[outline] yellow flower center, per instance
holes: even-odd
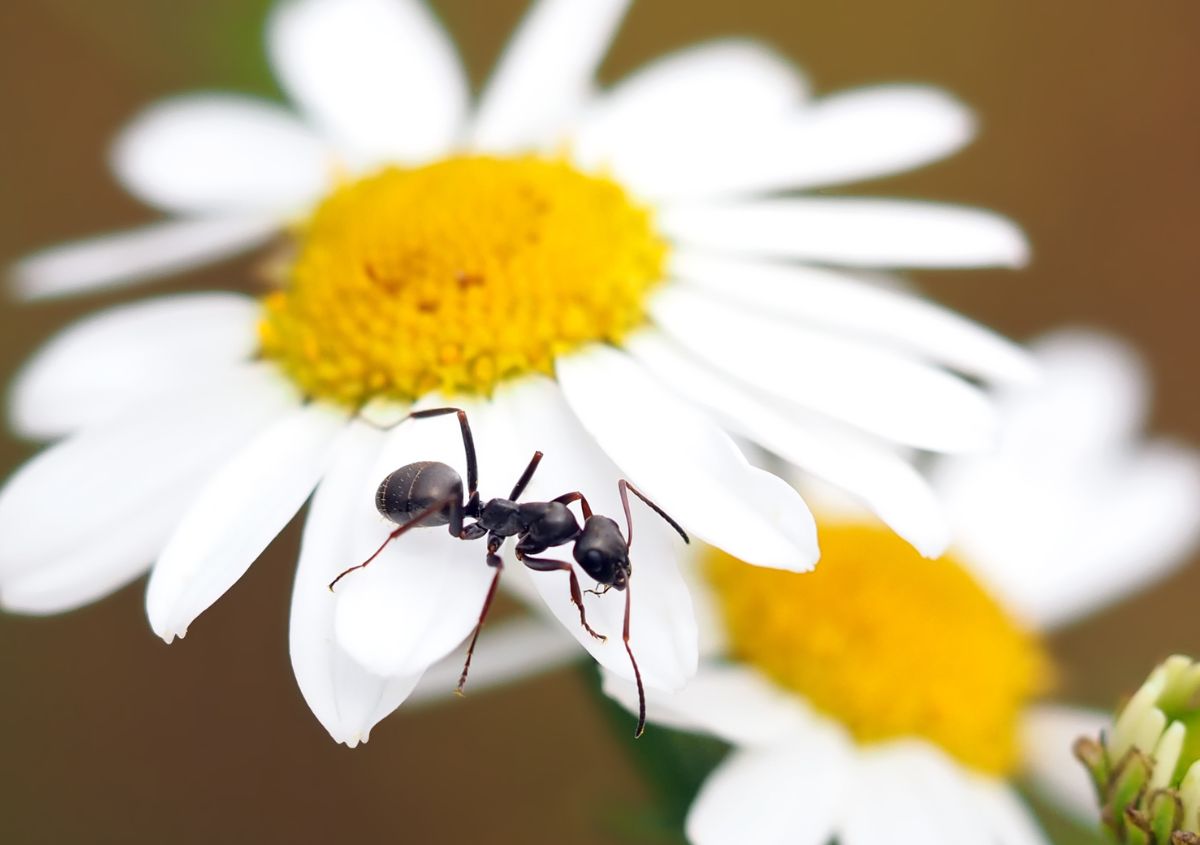
[[[816,709],[839,721],[863,744],[913,736],[928,739],[970,767],[997,775],[1011,772],[1018,763],[1017,722],[1025,703],[1048,684],[1049,662],[1036,639],[1020,628],[951,555],[930,562],[885,528],[860,525],[824,525],[821,532],[822,558],[814,573],[795,574],[749,566],[713,549],[704,566],[726,621],[734,656],[757,667],[779,684],[803,695]]]
[[[612,180],[582,173],[563,161],[534,157],[500,158],[463,155],[414,169],[390,168],[337,188],[298,229],[296,251],[282,289],[267,296],[259,331],[263,354],[281,365],[307,394],[356,407],[373,398],[410,400],[432,390],[487,394],[503,379],[530,372],[552,373],[555,357],[591,341],[617,343],[646,319],[646,293],[661,280],[667,245],[654,230],[650,214]]]

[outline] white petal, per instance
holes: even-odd
[[[273,371],[256,368],[166,401],[134,406],[127,413],[103,425],[81,432],[46,450],[18,470],[0,492],[0,592],[6,607],[36,613],[61,611],[97,598],[137,576],[148,567],[193,499],[196,491],[217,465],[295,401],[289,388]]]
[[[419,674],[450,652],[470,634],[476,623],[494,572],[486,564],[486,550],[482,543],[468,543],[451,536],[444,527],[413,529],[390,544],[369,567],[345,577],[336,587],[335,636],[341,647],[368,671],[384,676]],[[358,493],[352,547],[356,557],[346,562],[343,569],[365,560],[396,526],[374,513],[374,492],[380,481],[395,469],[420,460],[440,461],[454,467],[465,480],[464,450],[459,428],[453,415],[430,419],[408,421],[389,434],[382,452]],[[488,438],[481,402],[454,401],[468,411],[477,442]]]
[[[1098,820],[1099,806],[1095,790],[1085,768],[1074,756],[1072,750],[1074,741],[1082,737],[1099,738],[1102,732],[1112,729],[1112,716],[1106,713],[1059,706],[1038,706],[1030,710],[1023,726],[1021,740],[1028,773],[1036,785],[1062,809],[1081,822],[1091,825]]]
[[[261,433],[226,464],[205,485],[167,543],[152,572],[146,596],[147,611],[152,629],[168,643],[186,634],[188,626],[239,579],[308,498],[325,467],[334,437],[345,424],[344,415],[319,405],[311,405],[292,412]]]
[[[1029,809],[1011,787],[1006,783],[989,779],[979,778],[972,786],[974,803],[983,817],[994,845],[1050,845],[1049,841],[1040,828],[1036,820]]]
[[[844,845],[876,845],[882,841],[897,845],[957,845],[979,841],[979,819],[972,806],[969,777],[933,747],[918,741],[907,741],[864,750],[854,788],[859,799],[846,808],[845,819],[838,841]]]
[[[48,298],[126,285],[189,269],[237,254],[264,243],[281,225],[275,216],[222,216],[210,218],[188,218],[155,223],[136,229],[104,235],[49,248],[24,257],[12,267],[10,283],[16,295],[28,299]]]
[[[702,135],[668,155],[666,150],[658,151],[657,168],[651,169],[648,155],[642,162],[642,171],[634,171],[630,177],[646,196],[675,198],[724,196],[816,187],[889,174],[926,164],[953,153],[970,139],[973,127],[970,114],[961,104],[937,89],[909,86],[886,86],[853,91],[818,101],[810,107],[769,124],[747,123],[732,115],[723,136]],[[716,111],[713,119],[726,119]]]
[[[324,189],[334,165],[324,144],[290,112],[270,102],[240,95],[205,93],[184,95],[158,103],[138,115],[117,138],[111,155],[114,171],[126,189],[145,202],[165,210],[187,215],[241,211],[287,212],[310,203]]]
[[[1087,330],[1070,329],[1057,331],[1038,339],[1031,347],[1042,374],[1037,390],[1008,389],[999,393],[998,398],[1004,417],[1003,450],[1025,463],[1046,467],[1046,471],[1072,474],[1081,466],[1088,466],[1097,456],[1110,455],[1140,433],[1149,412],[1150,377],[1135,348],[1115,337]]]
[[[768,257],[780,257],[866,267],[941,267],[1021,266],[1027,259],[1027,245],[1021,233],[1011,222],[991,212],[960,206],[883,199],[818,197],[763,200],[734,203],[681,203],[662,208],[658,224],[663,233],[691,246]]]
[[[289,628],[291,662],[301,692],[316,717],[336,741],[352,746],[368,739],[372,726],[409,696],[420,675],[386,677],[373,674],[352,660],[333,639],[336,598],[328,589],[327,584],[353,561],[373,551],[354,546],[371,494],[366,488],[384,439],[380,431],[361,423],[354,423],[340,437],[327,472],[317,488],[307,517],[293,592]]]
[[[431,11],[418,0],[289,0],[278,5],[269,22],[268,47],[275,73],[288,93],[358,166],[396,160],[424,160],[442,153],[456,140],[467,106],[467,84],[452,45]]]
[[[837,819],[845,811],[853,768],[850,750],[841,738],[830,732],[766,749],[735,750],[706,778],[688,814],[686,824],[688,840],[695,845],[739,845],[752,842],[756,845],[825,845],[834,838]]]
[[[260,313],[258,304],[250,297],[229,293],[199,293],[160,298],[111,308],[79,321],[56,336],[25,364],[14,379],[10,406],[11,424],[20,434],[48,439],[108,420],[136,400],[160,392],[195,385],[213,377],[226,374],[253,354],[258,344],[256,325]]]
[[[552,143],[566,121],[574,116],[589,93],[595,73],[631,0],[536,0],[512,38],[482,94],[471,135],[473,146],[494,153],[508,153]]]
[[[686,548],[681,538],[635,498],[631,503],[635,541],[631,547],[630,644],[646,684],[666,689],[678,689],[695,673],[698,657],[698,636],[689,594],[677,565]],[[545,500],[576,490],[583,492],[596,513],[610,516],[625,526],[617,485],[621,474],[571,413],[557,387],[549,379],[534,378],[498,390],[495,404],[511,413],[510,443],[522,442],[521,456],[537,448],[545,454],[524,499]],[[569,581],[565,572],[528,572],[528,577],[555,616],[600,664],[632,680],[632,667],[622,642],[625,593],[611,591],[602,596],[584,595],[589,624],[609,638],[601,643],[581,627],[578,611],[569,599]],[[572,563],[570,545],[549,550],[540,556]],[[594,586],[586,574],[575,568],[583,588]],[[527,573],[517,571],[509,580],[514,583]]]
[[[698,537],[749,563],[797,571],[810,570],[819,555],[812,516],[797,493],[779,478],[749,465],[734,443],[699,410],[676,399],[639,365],[618,350],[597,346],[557,361],[558,376],[566,399],[583,424],[610,457],[653,500]]]
[[[726,40],[696,45],[658,60],[627,78],[596,101],[583,116],[572,147],[577,161],[587,169],[604,168],[645,198],[687,193],[691,184],[708,176],[696,167],[696,160],[741,152],[756,133],[779,124],[803,102],[806,85],[796,69],[779,55],[752,41]]]
[[[791,410],[783,411],[687,358],[675,347],[656,333],[644,332],[626,341],[628,350],[659,378],[699,405],[705,406],[726,429],[746,437],[800,468],[855,495],[896,532],[929,558],[941,555],[949,541],[949,527],[939,502],[922,476],[894,450],[870,438],[812,414]]]
[[[1025,385],[1036,380],[1038,371],[1031,355],[1018,345],[930,301],[902,291],[886,289],[843,272],[804,266],[725,258],[687,250],[674,252],[671,259],[671,275],[720,299],[763,313],[878,340],[975,376]]]
[[[995,444],[995,418],[990,402],[979,389],[946,372],[874,345],[792,325],[773,316],[760,316],[723,305],[719,300],[677,285],[656,293],[649,306],[656,324],[693,354],[743,383],[777,397],[842,420],[871,433],[904,444],[939,451],[956,452],[984,449]]]
[[[518,619],[511,621],[498,621],[485,626],[477,643],[471,667],[467,692],[473,694],[497,686],[513,683],[558,668],[583,657],[575,638],[567,636],[558,623],[537,619]],[[463,667],[464,655],[456,652],[431,667],[409,699],[410,704],[445,700],[455,688]]]
[[[1098,455],[1069,474],[1056,472],[1051,459],[1040,465],[1023,463],[1007,452],[959,465],[942,464],[934,485],[945,499],[962,555],[1013,611],[1037,627],[1065,624],[1151,584],[1184,563],[1200,536],[1200,457],[1193,449],[1158,441],[1133,452]]]
[[[647,690],[647,712],[649,721],[683,731],[710,734],[736,746],[775,747],[789,737],[830,732],[831,724],[812,716],[800,698],[784,691],[745,665],[706,663],[686,687],[670,693],[652,689]],[[636,689],[632,683],[607,671],[603,675],[603,691],[631,712],[636,712],[638,705]]]

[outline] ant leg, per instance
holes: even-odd
[[[552,501],[566,505],[576,501],[580,502],[585,519],[590,518],[593,514],[591,507],[584,495],[578,491],[563,494]]]
[[[452,413],[457,415],[460,426],[466,458],[468,497],[468,502],[476,497],[478,482],[478,473],[476,452],[473,437],[465,411],[452,407],[445,407],[412,412],[404,419],[420,419],[440,416]]]
[[[374,561],[391,542],[412,528],[417,527],[420,522],[442,509],[455,500],[447,498],[433,503],[420,512],[412,519],[393,530],[373,554],[360,564],[351,567],[343,571],[329,583],[328,588],[332,592],[335,586],[340,580],[351,572],[364,568]]]
[[[607,637],[595,631],[587,622],[580,586],[572,565],[566,562],[552,559],[532,557],[523,555],[518,558],[530,569],[541,572],[565,571],[569,574],[571,599],[579,610],[581,625],[595,638],[605,642]]]
[[[529,483],[543,456],[543,453],[536,450],[531,460],[510,493],[509,500],[516,501]]]
[[[621,479],[618,484],[620,494],[627,524],[627,536],[626,545],[631,547],[633,538],[631,517],[628,492],[632,492],[653,510],[677,532],[686,543],[691,543],[688,535],[680,525],[663,510],[625,479]]]
[[[502,559],[489,547],[489,552],[487,556],[487,564],[496,570],[484,601],[477,624],[474,629],[467,651],[464,665],[455,691],[457,695],[462,696],[477,640],[494,599],[503,567]]]
[[[623,631],[623,641],[633,669],[636,681],[639,703],[639,714],[634,736],[638,739],[644,733],[646,719],[646,702],[643,684],[639,668],[630,646],[630,622],[631,594],[627,584],[626,589],[626,596]]]

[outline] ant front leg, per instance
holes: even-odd
[[[455,691],[457,695],[462,695],[467,679],[471,662],[478,638],[495,596],[503,566],[503,561],[497,553],[499,542],[494,545],[489,537],[487,560],[488,566],[494,568],[495,572],[481,610],[477,624],[474,629],[467,651],[464,665]]]
[[[581,589],[573,567],[570,563],[558,560],[518,555],[519,559],[530,569],[539,572],[565,571],[569,574],[571,599],[579,610],[581,625],[595,638],[604,642],[608,637],[595,631],[587,622]]]

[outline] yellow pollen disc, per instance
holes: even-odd
[[[635,203],[615,181],[581,172],[562,161],[535,157],[501,158],[462,156],[414,169],[390,168],[336,189],[298,230],[295,256],[282,289],[268,296],[259,329],[263,354],[281,365],[307,394],[356,407],[375,397],[410,400],[432,390],[487,394],[503,379],[530,372],[552,373],[554,358],[590,341],[617,343],[646,320],[646,293],[661,280],[667,247],[653,227],[650,210]]]
[[[971,768],[995,774],[1010,773],[1018,763],[1017,724],[1027,700],[1046,687],[1051,667],[1037,640],[1018,626],[951,555],[929,562],[887,529],[861,525],[828,525],[821,528],[822,557],[814,573],[798,574],[753,567],[712,549],[704,566],[726,621],[734,656],[760,669],[779,684],[803,695],[815,708],[840,722],[863,744],[913,736],[928,739]]]

